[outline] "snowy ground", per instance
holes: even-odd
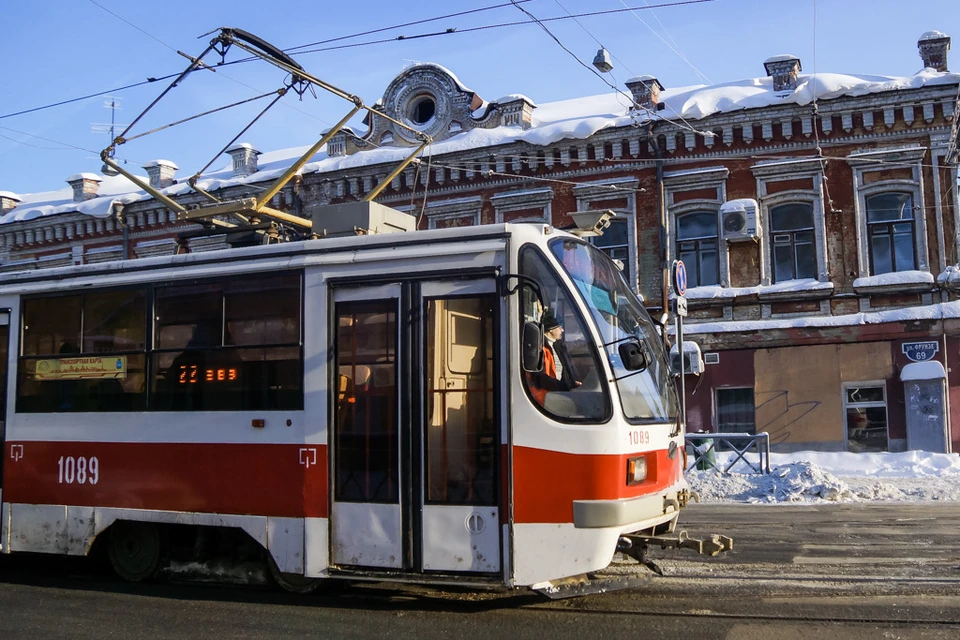
[[[770,454],[771,474],[754,474],[741,462],[725,475],[716,470],[688,471],[686,478],[703,503],[731,502],[742,503],[795,503],[894,501],[960,501],[960,456],[953,454],[939,454],[917,451],[901,453],[826,453],[809,451],[786,454]],[[731,454],[722,452],[717,454],[717,465],[725,469]],[[748,457],[756,465],[756,453]]]

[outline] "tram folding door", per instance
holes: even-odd
[[[336,566],[421,572],[497,573],[501,570],[499,389],[501,384],[499,302],[492,279],[449,282],[435,281],[335,290],[334,299],[336,360],[335,411],[332,451],[331,559]]]
[[[0,312],[0,505],[2,505],[2,495],[4,472],[4,462],[7,456],[12,454],[8,453],[5,442],[7,387],[7,374],[9,353],[8,349],[9,331],[9,312],[4,310]],[[0,513],[0,531],[2,531],[2,513]],[[0,535],[0,549],[4,548],[1,543],[4,538]]]

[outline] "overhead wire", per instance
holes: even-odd
[[[635,11],[631,9],[630,13],[635,17],[662,42],[682,60],[703,80],[708,84],[713,84],[711,80],[696,67],[683,53],[673,38],[660,20],[655,11],[651,11],[652,14],[663,29],[672,42],[668,42],[654,29]],[[628,6],[624,0],[619,0],[624,7]],[[645,5],[652,9],[647,2],[643,0]]]
[[[406,40],[443,35],[460,34],[490,29],[529,25],[530,21],[515,21],[463,29],[452,29],[432,34],[423,34],[356,43],[297,52],[299,55]],[[144,81],[40,106],[0,115],[0,119],[23,115],[134,88],[155,82],[175,78],[181,72],[176,72],[157,77],[149,77]],[[713,2],[718,0],[675,0],[670,2],[654,5],[580,13],[575,17],[585,17],[610,14],[633,10],[655,9]],[[218,69],[225,66],[249,62],[257,59],[253,56],[217,65]],[[572,15],[541,19],[546,22],[571,19]],[[400,28],[399,24],[371,31],[377,32]],[[358,33],[329,40],[334,41],[358,37]],[[308,45],[299,45],[282,51],[294,51]],[[513,5],[512,2],[489,7],[490,9]],[[526,2],[531,0],[518,0],[518,2]],[[431,21],[442,18],[424,20]]]
[[[544,24],[545,20],[542,21],[524,8],[519,6],[514,0],[514,5],[519,10],[527,15],[535,22],[566,52],[579,64],[599,78],[605,84],[615,91],[618,95],[622,95],[626,97],[633,103],[633,97],[625,92],[602,76],[599,71],[584,62],[572,51]],[[681,114],[673,111],[683,124],[679,125],[693,133],[699,135],[706,137],[712,137],[716,134],[710,131],[702,131],[697,129],[684,119]],[[663,120],[663,118],[656,112],[641,105],[636,105],[637,108],[646,112],[653,118],[657,120]]]

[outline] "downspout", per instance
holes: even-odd
[[[126,260],[130,259],[129,252],[129,228],[123,215],[124,204],[120,203],[114,203],[113,208],[116,220],[122,231],[122,248],[121,259]]]
[[[666,337],[666,325],[669,319],[669,296],[668,292],[669,268],[667,261],[667,217],[665,201],[663,180],[664,172],[664,163],[662,151],[653,132],[653,123],[650,123],[647,134],[649,143],[653,148],[656,160],[656,204],[660,220],[658,232],[661,272],[661,300],[662,314],[659,322],[664,328],[664,336]]]
[[[943,209],[942,205],[940,172],[939,155],[937,149],[931,148],[931,154],[933,162],[933,186],[935,201],[935,212],[937,239],[938,255],[938,275],[943,273],[946,268],[945,243],[944,232]],[[941,301],[945,301],[944,297]]]

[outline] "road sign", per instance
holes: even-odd
[[[914,362],[922,362],[931,360],[939,351],[939,344],[937,340],[932,341],[912,342],[902,344],[902,352],[906,355],[908,359]]]
[[[688,315],[687,308],[687,299],[682,296],[678,296],[675,300],[675,312],[678,316],[685,317]]]
[[[683,260],[675,260],[673,266],[673,284],[676,295],[682,297],[685,295],[687,287],[687,275]]]

